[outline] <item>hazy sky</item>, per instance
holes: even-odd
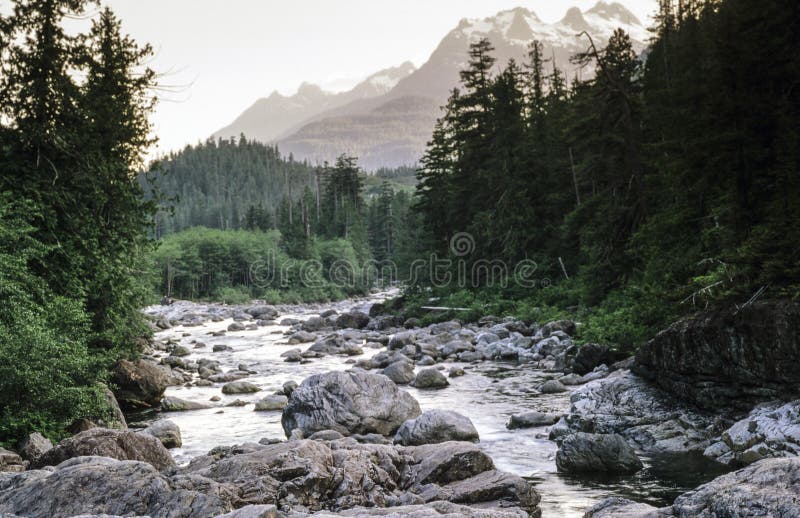
[[[558,21],[571,5],[588,10],[597,0],[211,0],[105,0],[119,15],[127,31],[137,40],[153,44],[157,53],[150,66],[164,75],[161,80],[169,90],[161,93],[162,100],[154,116],[160,151],[175,149],[205,138],[230,122],[257,99],[277,90],[290,95],[304,81],[320,84],[327,89],[340,90],[351,86],[371,73],[409,60],[418,66],[425,62],[438,43],[462,18],[487,17],[501,10],[522,6],[534,11],[546,22]],[[657,0],[620,0],[644,22],[656,8]]]

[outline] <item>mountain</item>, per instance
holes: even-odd
[[[300,110],[294,112],[290,123],[279,125],[287,130],[280,136],[276,137],[280,132],[264,129],[278,127],[278,122],[269,117],[280,117],[277,113],[267,116],[254,109],[246,111],[248,125],[234,123],[224,136],[243,132],[250,137],[278,143],[281,151],[312,162],[332,161],[344,151],[360,157],[360,164],[368,170],[414,164],[420,157],[431,134],[434,123],[451,90],[459,84],[459,73],[467,64],[469,45],[481,38],[488,37],[494,46],[498,71],[512,58],[519,63],[525,62],[529,44],[536,39],[543,44],[544,54],[564,70],[568,77],[588,77],[594,71],[578,68],[569,62],[571,56],[588,48],[589,39],[577,36],[585,30],[599,47],[605,45],[616,28],[622,28],[629,33],[638,52],[645,49],[649,34],[639,19],[619,3],[599,2],[589,10],[569,9],[562,20],[554,23],[545,23],[533,12],[522,7],[505,11],[484,19],[464,19],[442,39],[426,63],[404,75],[396,74],[384,84],[392,87],[378,95],[341,94],[326,104],[319,103],[303,119]]]
[[[399,81],[415,71],[413,63],[407,62],[397,67],[386,69],[376,73],[364,80],[349,91],[336,94],[323,91],[319,86],[304,82],[293,96],[285,96],[276,91],[266,98],[259,99],[228,126],[216,132],[212,137],[227,138],[244,134],[251,138],[264,142],[272,142],[294,131],[317,115],[340,106],[346,105],[355,101],[379,97],[391,91]]]

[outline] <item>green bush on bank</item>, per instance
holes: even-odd
[[[193,300],[211,300],[229,303],[241,303],[256,298],[272,303],[293,303],[337,300],[350,295],[365,293],[369,280],[362,278],[361,269],[363,263],[350,241],[344,239],[322,240],[315,239],[311,241],[308,258],[298,259],[292,257],[284,250],[281,233],[276,230],[266,232],[255,230],[222,230],[196,227],[165,237],[151,257],[151,279],[154,295]]]

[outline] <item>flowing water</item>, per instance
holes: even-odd
[[[688,454],[643,458],[647,468],[633,476],[592,478],[567,476],[557,473],[555,464],[556,444],[548,440],[546,427],[507,431],[505,426],[511,414],[532,411],[565,413],[569,407],[569,394],[541,395],[534,388],[557,374],[535,369],[529,364],[484,362],[477,364],[445,364],[447,368],[458,365],[465,369],[467,375],[450,380],[451,386],[442,389],[422,390],[404,386],[420,403],[423,411],[437,408],[454,410],[469,417],[480,434],[481,446],[500,469],[517,474],[531,481],[542,496],[543,517],[581,517],[588,507],[610,496],[620,496],[658,506],[670,505],[676,496],[717,476],[720,472],[701,456]],[[299,383],[308,376],[333,370],[344,370],[352,367],[344,357],[328,356],[303,364],[284,362],[281,353],[294,348],[306,349],[311,344],[287,345],[284,333],[289,326],[265,326],[253,331],[228,332],[226,336],[214,337],[208,333],[227,329],[232,319],[196,327],[177,327],[157,334],[158,339],[174,338],[193,351],[187,359],[211,358],[220,362],[223,371],[236,370],[241,363],[257,373],[245,379],[261,387],[262,392],[254,394],[224,395],[220,389],[221,384],[211,387],[170,387],[166,395],[216,406],[208,409],[158,414],[150,413],[133,417],[133,423],[166,417],[180,426],[184,447],[171,451],[180,464],[217,446],[256,442],[263,438],[284,438],[280,412],[255,412],[252,403],[281,388],[284,382],[293,381]],[[327,308],[296,307],[291,314],[282,314],[280,318],[304,319]],[[251,402],[246,407],[224,407],[237,399]],[[212,352],[213,344],[224,344],[233,349],[225,352]],[[357,305],[357,309],[367,309],[372,301],[366,300]],[[192,349],[193,341],[206,343],[206,348]],[[362,359],[375,354],[380,350],[366,349]],[[339,310],[353,306],[339,303],[332,307]],[[222,400],[214,404],[210,401],[215,395]]]

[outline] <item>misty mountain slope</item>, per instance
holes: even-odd
[[[279,146],[282,152],[297,157],[308,157],[313,162],[333,162],[338,155],[345,153],[359,157],[359,165],[370,171],[385,167],[416,163],[425,144],[430,137],[431,129],[440,113],[440,103],[432,97],[420,96],[404,96],[387,102],[367,113],[325,118],[307,125],[290,137],[280,142]]]
[[[391,91],[401,79],[411,74],[416,69],[412,63],[406,62],[399,66],[380,71],[367,78],[349,91],[336,94],[323,91],[319,86],[305,83],[300,86],[296,94],[287,97],[275,91],[268,97],[257,101],[228,126],[216,132],[212,137],[221,138],[238,137],[241,133],[263,142],[272,142],[295,131],[317,115],[338,107],[347,105],[355,101],[379,97]]]
[[[401,76],[390,90],[380,95],[353,96],[345,102],[338,102],[315,106],[315,112],[299,123],[292,119],[291,129],[274,138],[282,151],[313,162],[333,161],[342,152],[353,153],[360,157],[363,166],[370,169],[414,164],[419,159],[431,134],[434,123],[451,90],[459,84],[459,72],[467,65],[469,44],[488,37],[494,46],[498,72],[512,57],[519,63],[526,62],[529,43],[537,39],[543,44],[544,54],[562,69],[569,79],[591,75],[593,70],[581,70],[569,62],[571,56],[590,47],[588,38],[577,36],[585,30],[599,47],[604,46],[615,29],[621,27],[630,34],[638,51],[644,50],[650,35],[641,22],[621,4],[600,2],[586,12],[576,8],[569,9],[560,21],[553,23],[543,22],[534,12],[520,7],[483,19],[464,19],[442,39],[427,61],[418,69]],[[230,126],[251,137],[262,140],[267,132],[260,129],[258,111],[253,111],[249,126],[235,124]],[[396,110],[397,106],[405,106],[409,111]],[[261,117],[265,125],[274,123]],[[390,103],[389,109],[381,110],[382,106]]]

